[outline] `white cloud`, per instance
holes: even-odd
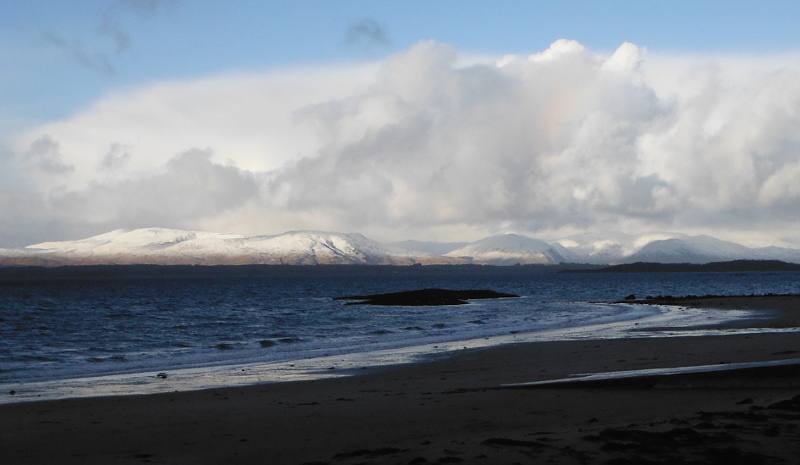
[[[73,117],[37,128],[17,137],[1,164],[13,168],[45,210],[53,209],[53,235],[81,229],[161,225],[248,233],[275,233],[298,228],[360,231],[380,239],[474,239],[501,230],[537,233],[590,229],[672,229],[734,237],[763,237],[766,229],[785,239],[788,231],[796,230],[800,152],[800,63],[795,56],[743,57],[658,56],[627,42],[609,56],[596,54],[574,41],[560,40],[539,54],[470,61],[448,46],[427,40],[378,64],[231,74],[192,81],[167,82],[110,95]],[[41,224],[50,214],[37,213],[24,221]],[[14,229],[6,226],[4,237],[14,237]],[[37,173],[25,172],[24,167],[39,166]]]
[[[153,171],[177,154],[193,148],[212,149],[216,160],[222,162],[233,160],[237,166],[253,171],[266,171],[278,168],[288,161],[313,152],[321,145],[314,126],[297,122],[306,106],[348,95],[363,85],[374,70],[375,64],[349,68],[300,69],[257,74],[237,73],[191,81],[170,81],[108,96],[71,118],[42,126],[19,136],[13,143],[17,151],[27,151],[36,140],[46,137],[58,145],[65,158],[74,166],[74,175],[65,183],[68,189],[77,189],[105,175],[99,169],[107,155],[117,147],[125,147],[127,169],[129,173],[144,173]]]

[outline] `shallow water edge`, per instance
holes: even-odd
[[[664,306],[649,306],[652,311],[630,320],[612,320],[583,326],[524,332],[511,331],[507,334],[455,341],[446,341],[403,347],[326,355],[279,362],[254,362],[150,372],[119,374],[37,382],[0,384],[0,404],[61,399],[177,392],[281,382],[302,381],[357,375],[377,368],[408,363],[419,363],[434,357],[445,357],[458,351],[493,347],[508,344],[579,340],[728,335],[773,332],[797,332],[798,328],[768,328],[762,324],[748,325],[748,322],[759,323],[774,316],[774,312],[754,310],[727,310]],[[573,306],[588,305],[601,305],[616,306],[628,304],[586,304],[575,302]]]

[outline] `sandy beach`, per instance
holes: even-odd
[[[782,328],[781,332],[711,336],[541,342],[468,350],[414,364],[359,371],[358,376],[330,379],[166,394],[18,403],[0,406],[0,455],[3,464],[118,464],[141,463],[196,464],[388,464],[501,463],[612,464],[671,463],[725,464],[796,463],[800,453],[800,368],[797,364],[656,377],[637,377],[605,382],[557,384],[518,388],[503,385],[566,378],[578,374],[705,365],[800,359],[800,333],[786,330],[800,327],[800,296],[769,296],[673,301],[675,305],[765,310],[765,318],[750,322],[753,327]]]

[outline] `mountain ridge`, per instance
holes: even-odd
[[[161,265],[243,265],[247,264],[292,265],[444,265],[471,264],[505,266],[534,264],[550,265],[567,263],[601,265],[613,265],[639,262],[700,264],[736,260],[778,260],[789,263],[800,263],[800,249],[773,246],[754,248],[704,235],[693,236],[677,233],[652,232],[635,235],[620,233],[586,233],[552,241],[546,241],[519,234],[502,234],[490,236],[471,243],[443,243],[408,241],[383,244],[358,233],[347,233],[306,230],[289,231],[281,234],[249,236],[235,234],[180,230],[154,227],[129,230],[120,229],[75,241],[45,242],[14,249],[0,249],[0,265],[31,265],[35,266],[152,264]]]

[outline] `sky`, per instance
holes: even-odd
[[[0,16],[0,247],[16,247],[47,241],[78,239],[118,229],[157,227],[260,235],[303,229],[362,233],[381,242],[405,240],[468,241],[510,231],[546,239],[598,231],[667,231],[710,235],[751,245],[800,245],[800,27],[800,1],[396,1],[4,0]]]

